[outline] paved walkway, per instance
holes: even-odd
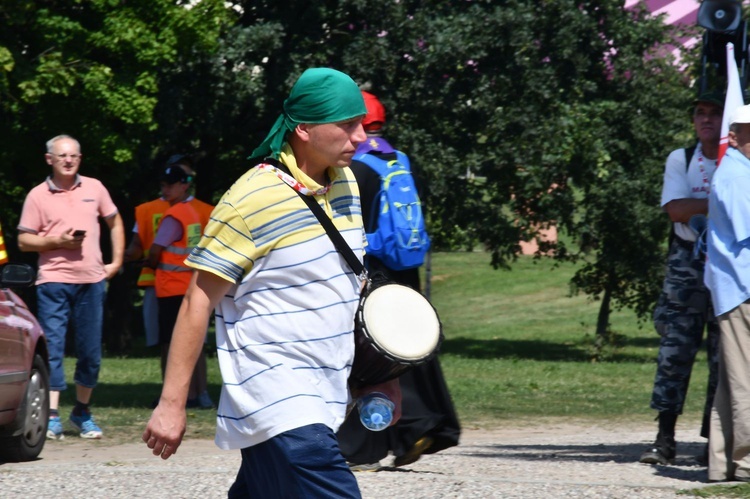
[[[700,453],[703,441],[696,432],[678,431],[678,457],[674,467],[649,466],[637,463],[638,456],[654,437],[654,429],[638,428],[589,427],[546,424],[535,427],[492,430],[464,430],[460,446],[421,459],[408,467],[356,473],[364,498],[563,498],[567,497],[618,498],[676,498],[679,490],[706,486],[706,470],[692,457]],[[118,498],[123,497],[152,498],[224,498],[239,466],[239,453],[217,450],[212,441],[198,440],[186,441],[176,456],[166,461],[153,457],[143,444],[107,445],[106,441],[85,441],[69,438],[62,442],[48,442],[39,461],[30,463],[0,464],[0,495],[5,498],[27,497],[46,498]]]

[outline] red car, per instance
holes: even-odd
[[[0,269],[0,462],[35,460],[44,448],[49,416],[49,372],[47,343],[41,327],[22,299],[9,288],[27,287],[33,284],[35,277],[33,269],[27,265],[7,264]]]

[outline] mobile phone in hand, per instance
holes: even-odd
[[[72,235],[75,237],[83,237],[86,233],[86,231],[84,230],[75,230]]]

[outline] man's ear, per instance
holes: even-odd
[[[301,141],[305,142],[309,141],[309,124],[305,123],[300,123],[294,128],[294,133]]]
[[[729,130],[728,135],[728,143],[730,147],[738,148],[738,144],[735,131]]]

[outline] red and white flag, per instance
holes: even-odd
[[[721,128],[721,134],[717,164],[718,165],[728,148],[728,137],[730,120],[736,109],[744,105],[743,97],[739,75],[734,53],[734,45],[728,42],[726,46],[727,64],[727,88]]]

